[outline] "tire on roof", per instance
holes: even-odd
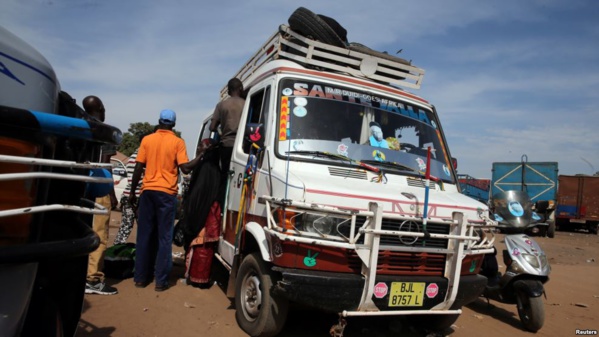
[[[321,42],[339,47],[345,48],[346,44],[344,41],[328,23],[322,18],[306,8],[302,7],[298,7],[291,15],[288,20],[290,28],[304,36]],[[332,24],[336,20],[326,17]],[[344,29],[337,22],[338,28]]]

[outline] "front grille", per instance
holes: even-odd
[[[415,275],[413,274],[432,276],[442,276],[444,271],[446,255],[442,254],[421,252],[401,252],[384,250],[379,252],[377,270],[377,274],[386,275]],[[354,272],[361,272],[362,263],[355,251],[347,250],[349,266]]]
[[[431,238],[425,239],[406,236],[400,237],[399,236],[381,235],[380,244],[383,246],[387,245],[390,246],[418,247],[435,248],[443,249],[448,248],[448,239],[436,238]],[[382,230],[389,230],[397,231],[401,230],[407,230],[407,226],[400,227],[404,221],[400,220],[383,218],[382,223]],[[449,234],[449,224],[428,223],[426,227],[428,232],[432,234]],[[423,232],[423,226],[421,222],[417,222],[417,226],[412,226],[412,232]],[[366,220],[366,217],[356,217],[356,227],[362,226]],[[363,235],[358,243],[363,243]]]

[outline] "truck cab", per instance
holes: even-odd
[[[5,336],[74,336],[81,316],[86,279],[88,254],[98,247],[100,240],[92,229],[93,214],[108,214],[108,210],[93,201],[97,197],[106,195],[112,186],[111,165],[98,163],[101,147],[105,144],[117,145],[123,136],[119,129],[95,120],[79,107],[68,93],[62,91],[57,77],[51,65],[37,50],[9,31],[0,26],[0,300],[0,335]]]
[[[413,316],[411,320],[435,329],[446,329],[458,318],[462,306],[476,299],[484,289],[487,279],[478,274],[484,254],[492,252],[493,240],[487,206],[460,193],[458,180],[437,111],[431,103],[402,88],[419,88],[424,71],[404,60],[345,49],[307,38],[282,25],[235,76],[243,81],[247,96],[232,154],[227,196],[224,202],[222,228],[217,257],[230,272],[228,295],[235,300],[237,322],[251,336],[271,336],[282,329],[290,302],[304,304],[319,310],[338,313],[343,318],[354,316]],[[209,137],[209,116],[202,127],[198,141]],[[220,98],[227,97],[225,87]]]

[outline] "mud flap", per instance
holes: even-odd
[[[522,291],[530,297],[541,297],[544,293],[544,288],[542,283],[538,280],[518,280],[513,283],[514,288],[518,291]]]
[[[239,268],[241,262],[241,258],[242,258],[241,254],[234,255],[233,264],[229,275],[229,279],[227,285],[226,296],[230,299],[236,298],[235,297],[235,285],[237,272]]]

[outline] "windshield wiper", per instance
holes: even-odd
[[[405,165],[399,163],[386,161],[368,160],[362,160],[363,163],[369,164],[386,167],[389,168],[399,169],[403,171],[416,172],[418,172],[416,170],[406,165]]]
[[[304,150],[297,150],[293,151],[289,151],[285,152],[288,154],[311,155],[311,156],[327,158],[342,161],[347,161],[349,164],[361,167],[372,172],[378,173],[381,171],[376,167],[372,166],[364,162],[355,160],[343,155],[327,152],[322,151]]]

